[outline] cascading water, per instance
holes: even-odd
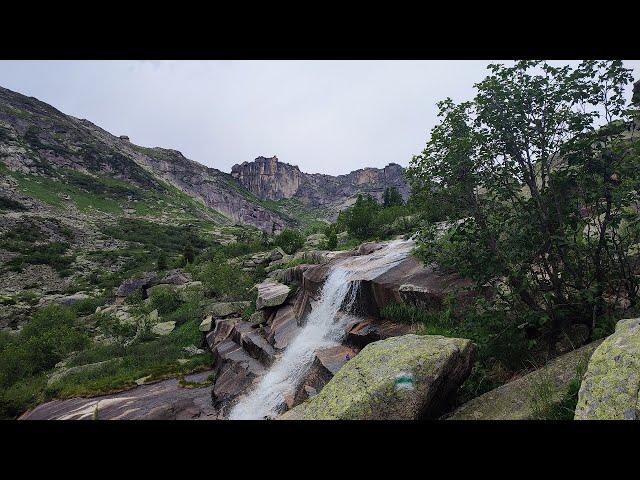
[[[285,394],[294,392],[313,362],[315,351],[338,344],[344,335],[344,328],[349,316],[338,315],[339,310],[348,312],[355,299],[359,280],[372,279],[396,265],[408,255],[412,246],[411,241],[393,241],[377,251],[365,256],[348,257],[334,266],[323,286],[319,300],[313,306],[302,329],[252,391],[242,398],[230,412],[228,419],[262,419],[277,416],[279,407],[283,404]]]

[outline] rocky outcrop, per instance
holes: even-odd
[[[171,379],[139,387],[115,394],[92,398],[76,398],[64,400],[55,400],[45,403],[22,415],[19,420],[78,420],[82,419],[117,420],[133,419],[137,420],[216,419],[216,412],[211,403],[210,371],[185,376],[184,380],[191,383],[189,388],[184,388],[178,379]]]
[[[307,206],[337,211],[341,207],[346,206],[359,193],[368,193],[380,200],[386,187],[396,187],[404,197],[408,197],[409,187],[404,177],[404,169],[400,165],[392,163],[381,169],[375,168],[359,169],[344,175],[335,176],[304,173],[296,166],[280,162],[276,156],[269,158],[259,157],[252,161],[232,166],[231,176],[260,199],[277,200],[293,198],[299,200]]]
[[[458,408],[448,419],[453,420],[524,420],[539,419],[538,391],[542,389],[549,398],[546,398],[547,406],[557,405],[561,402],[568,390],[569,384],[575,379],[581,364],[585,365],[600,342],[598,341],[584,346],[564,355],[556,358],[543,367],[475,398]]]
[[[291,290],[289,286],[280,283],[269,279],[257,285],[258,294],[256,302],[256,309],[262,309],[268,307],[275,307],[284,303],[288,296]]]
[[[292,420],[333,419],[364,420],[433,418],[438,415],[450,396],[466,378],[470,372],[474,356],[474,346],[469,340],[431,336],[406,335],[368,344],[355,358],[348,361],[319,393],[278,418]]]
[[[592,355],[580,389],[575,414],[575,420],[640,420],[640,318],[621,320],[617,323],[615,333],[605,339]]]

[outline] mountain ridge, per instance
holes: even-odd
[[[313,211],[312,217],[333,219],[338,211],[354,202],[357,193],[368,193],[380,199],[385,188],[391,186],[397,187],[406,199],[409,188],[404,180],[403,167],[392,163],[382,169],[374,168],[363,168],[338,176],[315,173],[304,173],[296,166],[278,161],[277,157],[258,157],[253,161],[234,165],[229,174],[186,157],[177,150],[158,147],[145,147],[133,144],[126,135],[116,136],[88,120],[71,116],[40,100],[0,87],[0,161],[10,170],[30,175],[60,178],[60,170],[67,169],[90,175],[100,175],[128,182],[140,188],[162,190],[161,182],[166,182],[227,219],[219,219],[221,223],[233,223],[254,226],[269,233],[300,224],[289,205],[277,205],[280,200],[300,201],[302,209]],[[265,171],[272,172],[265,177]]]

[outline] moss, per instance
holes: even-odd
[[[462,381],[464,373],[461,365],[468,365],[473,349],[470,340],[430,336],[407,335],[399,337],[394,337],[367,345],[356,357],[345,364],[319,394],[295,408],[282,418],[289,419],[407,419],[418,418],[431,401],[443,400],[447,393],[446,389]]]
[[[580,389],[575,418],[580,419],[598,419],[607,420],[631,418],[637,418],[640,411],[639,395],[640,385],[640,318],[619,321],[614,334],[605,339],[592,356],[584,379]]]

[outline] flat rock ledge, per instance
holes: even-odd
[[[370,343],[359,354],[344,365],[319,393],[278,418],[284,420],[400,420],[426,418],[435,418],[451,395],[469,375],[474,359],[475,348],[470,340],[437,336],[423,336],[411,334]]]
[[[617,324],[615,332],[603,341],[601,345],[596,349],[591,358],[580,389],[574,419],[579,420],[640,420],[640,318],[620,320]]]

